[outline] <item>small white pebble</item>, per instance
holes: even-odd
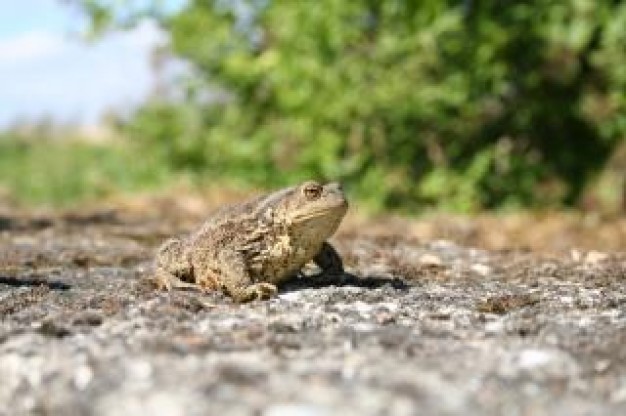
[[[597,251],[592,251],[588,252],[585,258],[585,262],[586,264],[595,265],[605,260],[609,257],[608,254]]]
[[[519,355],[519,359],[518,363],[519,367],[525,369],[529,369],[539,367],[545,365],[554,359],[554,356],[550,352],[537,349],[528,349],[523,351]]]
[[[442,260],[437,256],[432,254],[423,254],[418,260],[420,264],[431,266],[438,266],[442,264]]]
[[[610,401],[614,403],[619,403],[626,402],[626,385],[625,385],[620,388],[612,392],[612,393],[610,397]]]
[[[304,403],[284,403],[280,404],[274,404],[265,409],[262,413],[263,416],[321,416],[330,414],[329,409],[314,404]]]
[[[478,264],[473,264],[470,268],[472,271],[484,277],[490,274],[492,270],[491,267],[488,266],[481,263],[476,263]]]
[[[378,309],[387,309],[390,313],[394,313],[398,311],[400,307],[400,305],[396,302],[385,302],[378,304]]]
[[[136,361],[131,363],[128,367],[128,375],[131,379],[138,380],[147,380],[151,378],[153,373],[153,369],[151,364],[146,361]]]
[[[93,378],[93,372],[90,367],[86,365],[81,365],[83,366],[78,367],[74,373],[73,379],[74,385],[78,390],[84,390],[89,384]]]
[[[595,363],[594,368],[595,371],[600,373],[606,371],[610,366],[612,361],[604,359],[606,360],[601,360]]]
[[[373,311],[374,307],[374,306],[361,301],[356,301],[352,306],[358,313],[364,316],[368,315]]]
[[[430,243],[430,246],[434,248],[438,248],[443,249],[449,248],[456,247],[456,244],[454,242],[447,240],[439,239],[441,240],[436,240]]]
[[[495,334],[502,333],[504,330],[504,326],[503,321],[499,320],[497,321],[487,322],[485,325],[485,331],[489,334]]]
[[[302,294],[301,293],[297,291],[292,291],[294,292],[289,292],[280,294],[278,297],[279,299],[284,300],[290,302],[294,302],[298,301],[302,298]]]

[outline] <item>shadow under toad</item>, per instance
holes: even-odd
[[[359,276],[349,273],[344,273],[340,275],[336,275],[323,274],[310,276],[300,275],[288,280],[279,285],[279,292],[284,293],[296,291],[309,288],[320,288],[332,286],[341,287],[355,287],[369,289],[376,289],[387,285],[396,290],[407,290],[409,285],[401,279],[375,276]]]
[[[0,276],[0,285],[5,285],[13,287],[36,287],[43,286],[48,288],[51,290],[69,290],[71,287],[71,285],[60,281],[41,279],[42,278],[20,278],[4,276]]]

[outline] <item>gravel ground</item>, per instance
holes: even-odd
[[[238,306],[220,294],[203,294],[187,291],[158,292],[147,279],[153,248],[165,237],[188,229],[195,220],[106,211],[76,214],[60,213],[32,216],[8,212],[0,217],[0,415],[42,414],[87,415],[153,414],[158,415],[254,414],[267,416],[459,414],[556,415],[626,415],[626,227],[623,218],[586,227],[584,239],[574,240],[571,227],[554,228],[549,240],[543,224],[529,220],[516,229],[535,229],[543,239],[537,244],[513,239],[505,218],[466,220],[461,227],[455,219],[349,221],[334,241],[346,264],[348,273],[339,280],[314,275],[285,284],[277,298]],[[446,239],[416,237],[416,230],[441,230]],[[495,234],[500,245],[489,244]],[[541,247],[547,240],[559,243]]]

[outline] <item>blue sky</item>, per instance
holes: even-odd
[[[77,35],[84,26],[85,21],[77,10],[64,4],[59,0],[21,0],[4,2],[0,11],[0,128],[5,127],[17,120],[36,119],[49,115],[60,121],[94,124],[102,112],[110,108],[127,110],[141,102],[151,90],[153,80],[149,70],[149,53],[156,45],[167,42],[167,37],[153,25],[146,23],[130,32],[111,33],[96,43],[85,43]],[[172,6],[180,4],[185,0],[165,0]]]

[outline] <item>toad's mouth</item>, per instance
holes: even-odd
[[[322,217],[335,217],[340,218],[344,216],[347,210],[348,206],[347,202],[343,201],[342,203],[334,205],[322,207],[314,210],[310,210],[303,212],[298,213],[291,219],[295,222],[303,222]]]

